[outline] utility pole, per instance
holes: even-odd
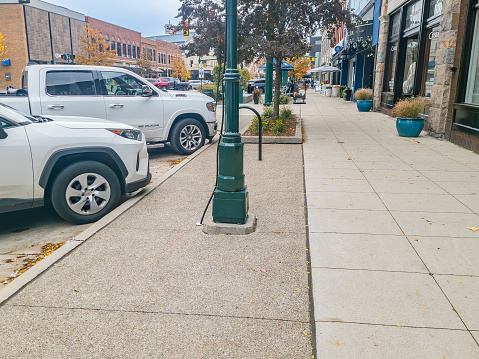
[[[264,106],[271,106],[272,104],[272,98],[273,78],[273,65],[267,58],[266,65],[265,88],[265,93]]]
[[[214,193],[212,212],[214,222],[225,223],[244,224],[248,216],[249,202],[247,189],[245,182],[243,168],[244,148],[239,131],[239,87],[240,75],[237,69],[237,0],[226,0],[226,32],[227,46],[226,69],[224,77],[225,87],[225,97],[224,101],[225,111],[225,131],[219,145],[217,187]]]

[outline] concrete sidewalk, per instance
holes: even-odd
[[[302,108],[306,136],[304,155],[313,282],[318,358],[479,358],[479,232],[473,228],[479,226],[479,156],[448,142],[424,136],[414,139],[401,138],[397,135],[394,119],[379,113],[359,113],[353,103],[308,93],[308,105]]]
[[[258,217],[257,231],[247,236],[205,235],[197,224],[214,186],[216,146],[209,146],[128,211],[68,255],[0,307],[0,357],[99,358],[311,358],[314,342],[320,359],[411,358],[479,358],[479,231],[472,230],[479,225],[479,156],[451,143],[423,136],[416,139],[399,138],[392,118],[379,113],[358,113],[354,104],[337,98],[324,98],[309,90],[306,105],[290,105],[303,117],[306,141],[303,145],[263,145],[263,161],[257,161],[257,145],[245,145],[245,172],[250,198],[250,211]],[[310,286],[313,292],[314,323],[311,323]],[[311,256],[311,274],[308,265],[308,252]]]

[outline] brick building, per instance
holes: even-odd
[[[173,58],[182,58],[182,53],[179,46],[174,44],[169,43],[164,41],[147,38],[142,38],[142,52],[148,55],[147,59],[151,59],[153,66],[153,70],[159,74],[159,76],[172,76],[172,70]]]
[[[67,63],[60,56],[64,54],[76,54],[80,53],[78,34],[81,34],[86,21],[83,14],[37,0],[33,0],[28,4],[22,5],[16,0],[0,0],[0,31],[3,35],[8,52],[6,57],[10,59],[10,65],[0,65],[0,91],[5,91],[7,86],[20,87],[22,69],[30,62],[43,63]]]

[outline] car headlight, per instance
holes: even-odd
[[[108,131],[112,132],[122,137],[129,139],[138,141],[142,141],[142,133],[140,130],[128,129],[108,129]]]
[[[206,103],[206,106],[209,111],[214,112],[216,111],[216,103],[214,102],[210,102]]]

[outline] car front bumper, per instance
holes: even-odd
[[[126,193],[131,193],[137,191],[137,190],[146,186],[150,183],[152,176],[150,172],[149,171],[147,177],[144,178],[140,180],[126,184]]]
[[[218,130],[218,122],[216,121],[214,122],[210,122],[206,123],[208,128],[208,137],[209,139],[213,138],[216,134]]]

